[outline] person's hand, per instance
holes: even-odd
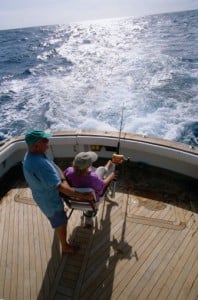
[[[93,193],[92,192],[88,192],[90,193],[83,194],[84,200],[88,200],[89,201],[93,200],[94,196],[93,198]]]
[[[92,192],[86,193],[79,193],[78,191],[78,195],[77,198],[82,201],[84,200],[85,201],[89,201],[93,200],[94,196],[93,198],[93,193]]]
[[[119,171],[116,170],[115,173],[115,179],[117,180],[119,175]]]
[[[112,172],[112,180],[117,180],[118,178],[118,172]]]

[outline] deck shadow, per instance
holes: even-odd
[[[60,267],[62,261],[62,257],[60,251],[60,247],[58,238],[54,230],[54,235],[51,250],[51,258],[50,258],[48,263],[47,266],[40,290],[38,293],[38,295],[37,300],[49,300],[49,296],[51,289],[52,285],[53,286],[56,276],[57,273]]]
[[[133,257],[132,250],[132,246],[127,243],[124,238],[124,234],[126,223],[123,223],[122,233],[119,239],[112,235],[113,226],[111,220],[113,207],[118,205],[116,202],[106,200],[99,216],[95,219],[95,223],[93,229],[88,229],[82,226],[78,226],[74,228],[70,238],[71,241],[80,245],[81,247],[80,251],[74,255],[68,255],[62,259],[62,266],[58,275],[58,279],[52,291],[49,299],[58,299],[62,297],[66,297],[66,299],[96,299],[98,294],[102,299],[108,299],[112,292],[114,273],[115,268],[119,260],[130,259]]]

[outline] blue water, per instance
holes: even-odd
[[[37,27],[0,31],[0,141],[12,136],[24,134],[28,129],[35,128],[55,130],[92,130],[119,131],[121,122],[121,111],[124,106],[122,129],[124,131],[158,137],[186,143],[190,145],[198,145],[198,14],[198,10],[193,11],[155,15],[136,18],[126,18],[75,23],[64,25]]]

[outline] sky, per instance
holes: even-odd
[[[198,9],[198,0],[0,0],[0,30],[4,29],[8,29],[28,27],[45,25],[66,24],[73,22],[77,22],[100,19],[136,16],[134,17],[168,12],[184,11],[189,10]]]

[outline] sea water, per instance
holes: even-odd
[[[198,146],[198,10],[184,12],[154,15],[136,18],[132,17],[48,26],[6,30],[0,30],[0,140],[23,134],[28,130],[34,128],[53,131],[60,130],[88,130],[121,131],[159,137]]]

